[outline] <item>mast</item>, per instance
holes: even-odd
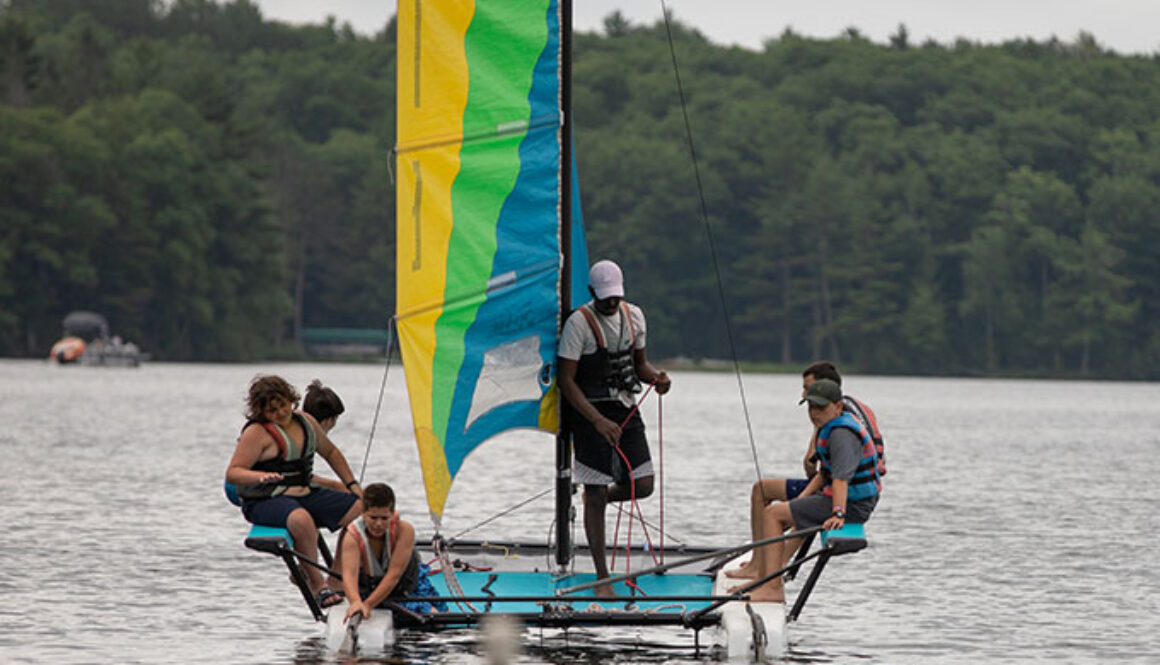
[[[561,184],[560,212],[562,261],[560,298],[561,312],[559,323],[561,330],[572,309],[571,297],[572,201],[572,108],[571,104],[572,18],[572,0],[560,0],[561,62],[560,106],[561,114]],[[566,569],[571,560],[573,545],[571,541],[571,495],[572,487],[571,468],[572,448],[570,434],[565,428],[563,414],[565,396],[558,394],[558,407],[561,411],[556,446],[556,562],[559,569]]]

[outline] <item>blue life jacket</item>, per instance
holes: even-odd
[[[829,436],[836,427],[843,427],[857,433],[862,442],[862,457],[853,477],[848,482],[847,501],[863,500],[878,496],[881,491],[881,481],[878,473],[876,447],[865,427],[860,421],[848,412],[844,412],[839,416],[825,424],[818,432],[816,443],[817,452],[826,483],[822,493],[827,496],[832,496],[832,465],[829,447]]]

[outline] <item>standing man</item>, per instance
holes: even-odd
[[[641,391],[641,382],[655,384],[658,394],[666,394],[672,385],[669,376],[648,363],[646,352],[646,323],[642,309],[624,300],[623,276],[618,264],[603,259],[592,266],[589,273],[589,290],[594,299],[575,310],[564,323],[558,353],[559,364],[558,381],[564,400],[564,424],[572,433],[575,450],[574,480],[584,485],[584,524],[598,579],[609,578],[605,552],[605,510],[608,502],[648,497],[652,492],[654,473],[642,420],[633,395]],[[597,596],[614,596],[611,585],[604,584],[594,589]]]

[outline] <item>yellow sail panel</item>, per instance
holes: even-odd
[[[467,102],[468,82],[464,37],[474,13],[474,2],[423,3],[412,0],[401,0],[398,5],[397,137],[398,141],[396,165],[397,274],[396,289],[399,336],[415,432],[432,514],[440,516],[451,480],[441,444],[433,429],[431,401],[435,348],[435,322],[441,314],[446,288],[446,262],[451,233],[451,187],[459,171],[463,112]],[[436,47],[439,57],[422,57]]]

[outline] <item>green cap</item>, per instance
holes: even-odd
[[[835,381],[828,379],[818,379],[808,387],[802,400],[798,401],[800,405],[808,401],[815,406],[824,407],[842,400],[842,394],[841,387]]]

